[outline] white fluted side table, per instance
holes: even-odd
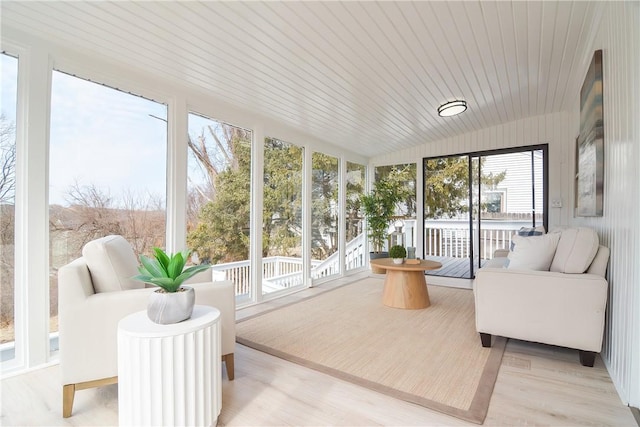
[[[217,308],[195,305],[191,319],[176,324],[162,325],[154,323],[148,319],[146,310],[129,315],[118,323],[118,402],[120,426],[186,426],[215,426],[221,407],[220,313]]]

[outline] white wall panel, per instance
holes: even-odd
[[[601,21],[592,45],[587,47],[580,72],[584,76],[594,50],[603,49],[603,85],[605,141],[604,216],[597,218],[574,218],[572,224],[592,227],[598,230],[602,243],[610,247],[611,253],[608,271],[609,291],[609,304],[607,314],[607,328],[602,356],[613,380],[624,402],[636,407],[640,406],[640,229],[640,112],[639,104],[640,94],[640,2],[616,2],[607,4],[602,9]],[[576,95],[576,108],[571,117],[571,134],[577,134],[579,126],[579,100]],[[575,143],[566,155],[572,157]],[[572,168],[566,168],[572,175],[575,168],[571,161]],[[573,181],[571,176],[565,176],[566,180]]]

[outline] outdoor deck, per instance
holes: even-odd
[[[462,258],[438,256],[429,256],[424,259],[440,262],[443,266],[437,270],[431,270],[424,272],[428,275],[470,279],[472,278],[469,271],[469,258]],[[481,260],[482,265],[486,264],[486,260]]]

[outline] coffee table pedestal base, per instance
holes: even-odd
[[[387,270],[384,286],[382,301],[384,305],[395,308],[410,309],[422,309],[430,306],[430,301],[427,286],[423,271],[409,271]]]

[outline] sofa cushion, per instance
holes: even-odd
[[[130,244],[121,236],[115,235],[110,235],[90,242],[85,245],[82,252],[84,258],[91,275],[95,293],[144,288],[144,283],[131,278],[138,274],[138,263],[137,258]]]
[[[548,271],[551,263],[553,259],[560,236],[558,233],[552,233],[536,236],[513,236],[514,248],[508,255],[509,262],[506,268],[513,269],[520,269],[529,270]]]
[[[545,230],[544,226],[538,226],[534,228],[532,227],[522,227],[517,231],[517,235],[522,236],[534,236],[541,235],[545,234]]]
[[[599,240],[597,234],[593,229],[584,227],[570,228],[562,230],[556,253],[551,264],[550,270],[555,272],[580,274],[585,272],[593,260],[599,247]]]
[[[545,234],[545,230],[544,226],[538,226],[534,228],[532,227],[522,227],[518,230],[513,235],[523,236],[527,237],[532,236],[537,236]],[[513,250],[515,244],[513,239],[510,244],[509,250]]]

